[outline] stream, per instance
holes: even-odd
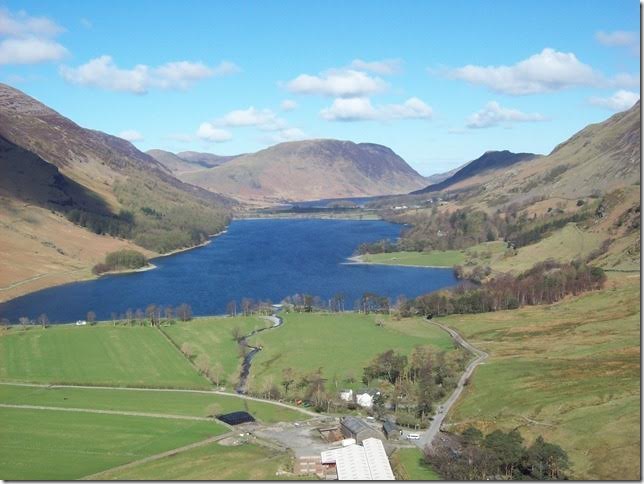
[[[283,319],[274,314],[270,316],[264,316],[263,318],[273,323],[271,326],[259,329],[253,331],[239,340],[238,344],[242,347],[248,348],[251,350],[244,356],[238,384],[235,390],[238,394],[247,394],[247,382],[251,367],[252,360],[258,352],[262,350],[262,346],[255,346],[248,344],[247,339],[261,332],[279,327],[283,324]]]

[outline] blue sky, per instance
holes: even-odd
[[[0,1],[0,80],[24,91],[82,125],[132,139],[140,149],[196,150],[224,154],[254,151],[280,141],[305,138],[334,138],[388,145],[424,175],[449,170],[492,149],[545,153],[587,124],[600,121],[630,106],[639,96],[639,3],[635,1],[386,1],[318,2],[288,1],[227,2],[201,1]]]

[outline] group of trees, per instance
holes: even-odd
[[[94,274],[99,274],[110,271],[138,269],[147,265],[147,260],[145,256],[139,252],[134,250],[124,249],[107,254],[103,263],[96,264],[93,268]]]
[[[468,289],[462,286],[450,291],[443,291],[427,294],[405,302],[400,306],[399,311],[402,316],[421,315],[429,317],[453,314],[479,313],[518,308],[525,305],[549,304],[559,301],[567,295],[576,295],[583,292],[603,287],[606,277],[602,268],[588,266],[582,262],[561,263],[551,260],[537,264],[529,270],[517,276],[503,274],[489,280],[474,288]]]
[[[468,356],[462,349],[453,352],[448,361],[444,352],[435,352],[426,347],[416,347],[409,356],[389,350],[377,355],[368,366],[364,368],[362,382],[366,385],[377,388],[381,393],[374,401],[374,412],[382,417],[387,410],[393,411],[397,422],[401,425],[413,427],[423,427],[427,425],[435,404],[456,386],[458,376],[465,367]]]
[[[426,460],[445,480],[523,480],[527,479],[546,480],[563,480],[568,478],[566,471],[569,467],[569,459],[567,453],[558,445],[546,442],[540,435],[530,446],[525,447],[523,438],[518,430],[506,432],[496,430],[484,436],[481,431],[470,426],[460,437],[449,445],[433,446]]]

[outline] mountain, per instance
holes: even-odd
[[[516,163],[534,159],[540,156],[532,153],[515,153],[505,150],[503,151],[489,151],[485,153],[480,157],[472,161],[467,163],[442,180],[438,180],[426,187],[413,193],[417,194],[441,191],[446,189],[458,183],[489,171],[508,167]]]
[[[238,156],[219,156],[214,154],[189,151],[182,152],[175,154],[174,153],[158,149],[147,150],[146,154],[152,157],[166,168],[168,172],[177,175],[201,170],[214,167],[220,165],[237,157]]]
[[[316,139],[282,143],[254,153],[237,157],[220,166],[179,176],[183,180],[226,195],[247,201],[262,203],[271,202],[300,201],[334,198],[359,197],[404,193],[425,186],[426,180],[389,148],[382,145],[325,139]]]
[[[11,270],[3,271],[0,287],[9,287],[24,279],[47,277],[49,281],[70,270],[87,274],[89,267],[105,256],[105,252],[125,246],[137,249],[147,254],[160,253],[197,244],[205,240],[207,236],[224,228],[235,201],[178,180],[152,157],[139,151],[130,143],[117,137],[82,127],[20,91],[0,83],[0,165],[2,176],[0,183],[0,246],[14,248],[3,254],[3,262]]]

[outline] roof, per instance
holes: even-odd
[[[386,432],[390,432],[395,431],[398,429],[397,425],[393,422],[389,420],[386,420],[383,424],[383,428]]]
[[[230,425],[236,425],[249,422],[254,422],[255,420],[253,416],[248,413],[244,411],[237,411],[239,412],[234,412],[226,414],[217,415],[217,419],[218,419]]]
[[[382,443],[379,439],[369,438],[364,440],[362,446],[354,444],[340,448],[321,452],[321,462],[326,464],[331,463],[336,463],[337,475],[339,480],[395,480],[391,467]]]
[[[359,419],[351,416],[347,416],[342,419],[342,424],[352,433],[356,434],[361,431],[368,430],[372,430],[366,423]]]

